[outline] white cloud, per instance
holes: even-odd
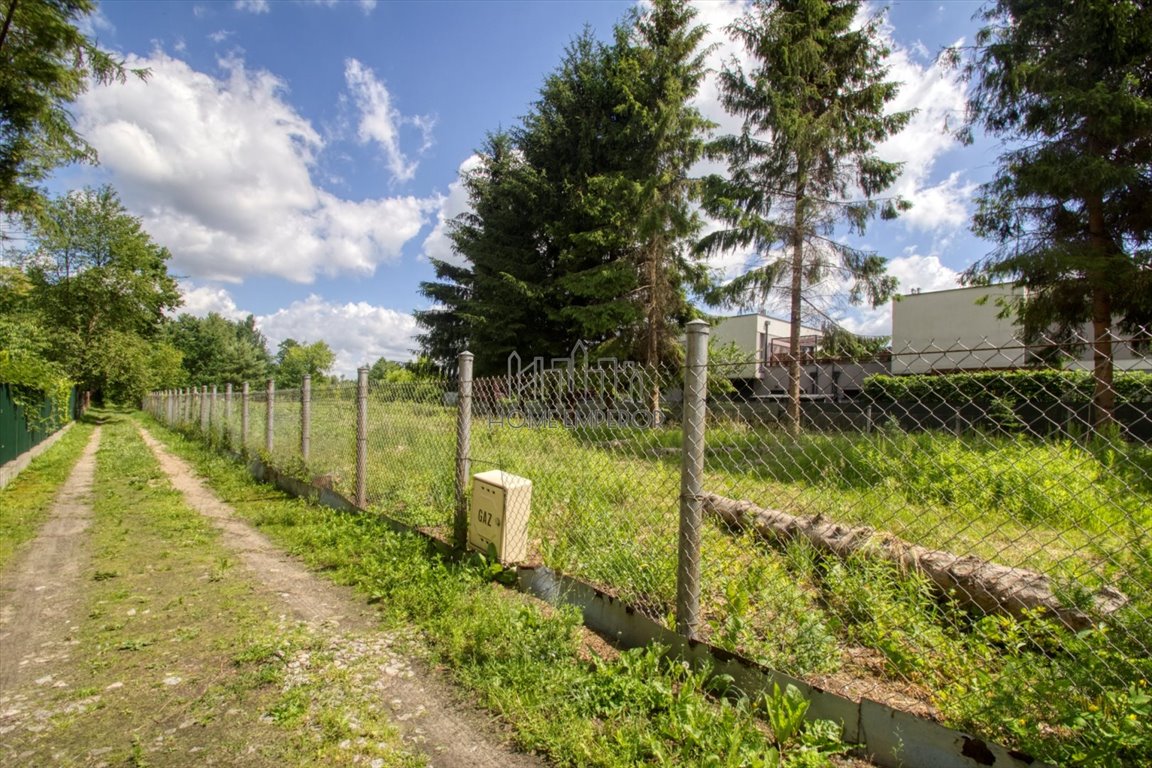
[[[435,226],[423,243],[422,254],[424,258],[431,258],[459,265],[463,262],[454,251],[448,235],[450,221],[460,214],[472,210],[467,191],[464,186],[462,177],[479,166],[481,162],[480,155],[473,154],[459,165],[457,179],[449,185],[448,194],[441,198]]]
[[[273,353],[283,340],[292,338],[302,343],[326,342],[337,356],[332,373],[354,379],[358,367],[371,364],[382,356],[395,361],[406,361],[414,358],[411,350],[415,348],[416,322],[411,314],[360,302],[334,303],[314,294],[268,314],[255,316],[257,327],[267,337],[269,350]],[[238,307],[230,292],[225,287],[195,284],[185,280],[180,286],[185,304],[175,314],[188,313],[200,318],[214,312],[232,320],[243,320],[250,313]]]
[[[150,68],[152,75],[146,84],[134,79],[123,85],[91,88],[76,104],[81,130],[100,154],[102,166],[110,172],[128,207],[143,218],[150,235],[172,250],[174,270],[199,279],[238,281],[249,275],[268,274],[299,282],[312,282],[317,275],[372,274],[378,264],[399,258],[403,244],[415,237],[440,202],[437,198],[393,197],[356,202],[341,199],[317,187],[313,179],[315,159],[324,146],[321,136],[284,98],[285,84],[267,71],[250,71],[236,58],[220,61],[225,75],[218,80],[160,52],[146,59],[130,57],[129,66]]]
[[[232,30],[218,30],[209,34],[208,37],[211,42],[218,44],[223,42],[236,33]]]
[[[390,360],[404,361],[413,358],[411,351],[416,345],[415,339],[416,325],[413,315],[361,302],[335,304],[315,295],[270,314],[257,317],[258,326],[268,339],[270,349],[275,349],[283,339],[292,338],[303,343],[324,340],[336,354],[336,363],[333,372],[352,379],[358,367],[370,364],[382,356]]]
[[[264,14],[270,12],[270,5],[268,0],[236,0],[234,4],[235,9],[256,14]]]
[[[365,15],[369,15],[377,7],[377,0],[356,0],[356,4]],[[341,0],[311,0],[312,4],[322,6],[328,8],[332,8],[341,4]]]
[[[960,145],[950,129],[963,115],[966,102],[966,89],[958,74],[940,62],[920,63],[916,52],[891,41],[891,29],[884,32],[893,51],[889,61],[889,79],[903,83],[898,95],[889,105],[890,112],[917,109],[905,129],[877,147],[878,155],[887,160],[905,163],[901,175],[891,191],[911,201],[914,208],[901,217],[914,229],[925,230],[957,229],[964,226],[968,219],[967,205],[976,187],[961,173],[954,173],[946,181],[934,184],[930,181],[937,161],[945,153]]]
[[[106,32],[111,33],[115,32],[116,27],[103,13],[101,9],[98,8],[79,18],[76,23],[77,29],[86,37],[96,39],[101,32]]]
[[[183,299],[183,305],[171,314],[189,314],[199,317],[204,317],[213,312],[232,320],[244,319],[249,314],[239,309],[230,293],[225,288],[209,286],[199,286],[189,281],[185,281],[179,284]]]
[[[421,153],[431,145],[431,132],[436,120],[429,116],[403,117],[392,103],[392,98],[386,87],[376,77],[373,71],[351,57],[345,61],[345,79],[353,100],[360,112],[357,134],[361,143],[376,143],[384,153],[385,162],[394,179],[401,182],[411,180],[419,163],[408,158],[401,148],[400,130],[403,125],[411,125],[421,132],[422,138]]]
[[[908,174],[900,181],[901,194],[914,201],[913,208],[901,215],[901,219],[912,229],[926,231],[955,231],[966,226],[969,219],[967,204],[979,185],[967,179],[961,171],[951,173],[946,180],[935,185],[923,186],[923,179],[918,180]]]
[[[744,118],[727,113],[720,102],[718,72],[735,62],[747,73],[751,59],[741,43],[734,40],[725,32],[725,28],[747,11],[748,4],[742,0],[720,0],[716,2],[694,2],[698,14],[695,22],[708,26],[708,32],[702,46],[712,48],[705,61],[709,72],[693,100],[693,105],[708,119],[716,123],[715,135],[720,136],[740,133]],[[704,160],[698,163],[691,171],[693,175],[726,174],[727,167],[725,162]]]

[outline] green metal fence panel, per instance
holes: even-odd
[[[24,408],[15,401],[10,384],[0,384],[0,466],[17,458],[50,436],[75,416],[79,393],[74,389],[70,392],[68,410],[63,413],[55,413],[51,400],[45,395],[40,398],[35,414],[29,417]]]

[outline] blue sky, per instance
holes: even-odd
[[[148,81],[92,89],[72,109],[79,128],[100,154],[101,166],[65,169],[52,181],[54,191],[109,181],[157,241],[173,251],[171,271],[182,279],[186,311],[241,316],[253,312],[273,345],[290,336],[302,341],[326,340],[337,352],[337,372],[346,375],[381,356],[405,360],[414,346],[411,311],[427,306],[417,289],[432,273],[427,257],[450,257],[443,222],[465,209],[457,175],[490,130],[513,126],[530,107],[545,76],[559,64],[565,45],[586,26],[605,39],[632,4],[618,1],[264,2],[153,2],[105,0],[88,25],[102,46],[153,72]],[[941,47],[973,38],[978,1],[888,3],[887,34],[893,47],[890,77],[905,83],[897,107],[921,110],[906,132],[883,146],[885,156],[907,163],[896,189],[914,202],[913,211],[898,222],[875,225],[861,241],[889,258],[903,290],[950,288],[961,270],[990,249],[967,233],[972,193],[994,170],[996,145],[984,139],[963,148],[944,130],[963,110],[964,86],[933,63]],[[740,51],[721,31],[743,8],[738,0],[697,2],[717,49],[710,61],[716,67]],[[890,311],[847,308],[832,299],[834,284],[818,307],[857,331],[887,333]],[[726,132],[739,124],[721,113],[711,79],[697,102]],[[730,254],[716,260],[713,267],[730,275],[749,262],[750,254]]]

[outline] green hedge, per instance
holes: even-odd
[[[947,403],[957,407],[966,403],[985,404],[996,401],[1001,402],[1027,403],[1040,409],[1061,404],[1081,404],[1090,402],[1094,386],[1092,373],[1085,371],[1033,370],[1010,371],[986,371],[967,373],[904,375],[877,375],[866,378],[864,385],[864,395],[876,401],[917,401],[926,404]],[[1119,403],[1152,403],[1152,373],[1124,371],[1114,373],[1114,385]]]

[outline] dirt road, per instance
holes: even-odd
[[[99,427],[93,433],[80,459],[58,495],[49,518],[38,535],[0,578],[0,692],[9,690],[19,683],[42,676],[56,661],[68,658],[71,634],[78,613],[79,575],[88,556],[87,533],[91,520],[91,503],[100,435]]]
[[[46,525],[0,575],[0,763],[15,765],[115,765],[372,766],[376,768],[542,766],[540,759],[514,751],[500,728],[409,654],[419,641],[413,634],[383,632],[374,609],[350,591],[319,579],[242,521],[201,482],[186,463],[172,455],[148,433],[122,417],[97,430],[59,494]]]
[[[275,547],[260,533],[241,520],[198,479],[192,469],[182,460],[170,453],[142,427],[140,433],[176,489],[183,493],[187,504],[213,521],[223,531],[225,545],[240,554],[246,566],[265,585],[283,598],[285,607],[302,620],[361,633],[372,630],[376,623],[371,609],[349,591],[322,580]],[[477,768],[512,768],[545,765],[539,759],[509,750],[493,728],[478,713],[463,706],[454,692],[427,669],[423,669],[394,654],[384,661],[381,693],[392,705],[396,723],[410,740],[421,747],[434,767],[473,766]]]

